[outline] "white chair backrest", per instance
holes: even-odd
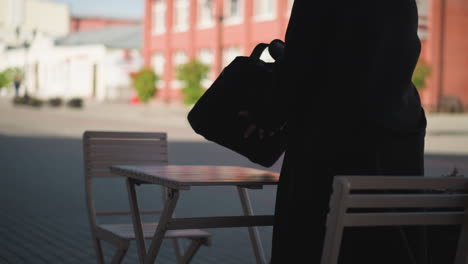
[[[458,177],[428,178],[429,177],[403,176],[336,176],[333,185],[333,192],[330,202],[330,211],[327,218],[327,228],[321,264],[330,264],[337,263],[343,228],[357,226],[390,226],[413,225],[463,225],[457,252],[456,264],[467,264],[468,238],[468,219],[467,215],[468,201],[468,178]]]
[[[83,142],[85,169],[85,174],[87,178],[96,177],[116,177],[116,175],[110,173],[109,166],[114,165],[163,165],[168,164],[167,139],[167,133],[137,132],[114,132],[92,131],[86,131],[83,136]]]
[[[130,211],[96,211],[93,196],[93,185],[92,180],[96,177],[121,177],[115,175],[110,172],[109,167],[113,165],[168,165],[168,158],[167,133],[139,132],[118,132],[96,131],[86,131],[83,136],[83,142],[85,177],[85,187],[87,207],[91,224],[96,226],[97,222],[96,215],[128,215]],[[164,197],[164,192],[161,196]]]

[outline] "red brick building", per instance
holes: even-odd
[[[70,33],[77,32],[81,32],[99,29],[106,27],[113,26],[136,25],[140,23],[140,21],[131,19],[112,18],[87,16],[77,17],[79,16],[75,16],[71,18],[70,25]]]
[[[460,100],[466,111],[468,111],[468,0],[428,0],[427,39],[423,46],[422,57],[431,65],[431,73],[427,80],[427,87],[421,92],[423,103],[428,110],[437,110],[437,107],[442,97],[451,96],[455,96]]]
[[[270,41],[275,38],[283,39],[288,22],[293,0],[145,0],[144,36],[143,53],[146,65],[153,67],[160,77],[158,97],[167,100],[180,98],[181,85],[175,78],[175,67],[195,57],[211,66],[210,79],[214,79],[224,66],[228,64],[235,56],[248,54],[257,43]],[[420,14],[420,34],[423,44],[422,58],[432,66],[431,76],[427,80],[427,87],[421,92],[424,104],[428,107],[436,106],[441,97],[447,95],[457,95],[464,105],[468,105],[468,0],[417,0]],[[205,85],[210,85],[208,79]]]

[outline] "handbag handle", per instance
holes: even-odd
[[[254,59],[260,59],[261,55],[264,51],[267,47],[268,48],[270,55],[276,60],[277,60],[282,56],[284,51],[285,45],[283,41],[278,39],[274,39],[270,44],[264,43],[260,43],[256,45],[251,54],[250,57]]]
[[[269,45],[268,50],[272,58],[276,61],[283,57],[285,48],[285,42],[279,39],[273,39]]]
[[[250,57],[255,59],[259,59],[264,50],[270,45],[266,43],[260,43],[256,45],[256,46],[252,52],[250,56]]]

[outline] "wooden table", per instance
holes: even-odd
[[[129,194],[130,206],[137,243],[137,249],[143,257],[146,264],[155,262],[166,231],[180,229],[205,228],[248,227],[251,240],[257,263],[266,263],[260,238],[256,226],[266,226],[273,225],[273,215],[254,215],[248,194],[247,189],[260,189],[265,185],[277,185],[279,177],[279,173],[242,167],[220,166],[190,166],[169,165],[165,166],[110,166],[111,173],[127,177],[127,187]],[[181,190],[188,190],[194,186],[230,186],[237,187],[243,210],[244,215],[238,216],[200,217],[190,218],[177,218],[173,216]],[[168,188],[167,196],[159,222],[147,253],[143,236],[142,227],[135,187],[136,184],[157,184]]]

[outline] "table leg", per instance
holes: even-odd
[[[144,263],[147,264],[153,264],[155,261],[161,246],[165,233],[167,230],[167,224],[171,219],[175,209],[177,202],[179,198],[179,191],[175,189],[169,189],[167,197],[164,203],[164,207],[162,211],[158,225],[154,235]]]
[[[173,240],[174,251],[175,249],[177,263],[182,263],[182,251],[181,246],[179,242],[179,239],[175,238]],[[166,200],[168,196],[168,188],[161,186],[162,200],[162,201],[166,201]],[[175,213],[174,212],[172,216],[173,218],[175,217]]]
[[[142,224],[135,188],[135,182],[130,179],[126,180],[128,195],[130,204],[130,208],[136,241],[138,256],[140,263],[144,263],[144,260],[146,256],[146,249],[144,237],[142,228]]]
[[[250,237],[254,252],[256,259],[256,263],[261,264],[265,264],[266,262],[262,244],[260,238],[258,230],[256,227],[248,227]],[[248,216],[252,216],[253,215],[253,211],[248,193],[246,189],[246,188],[241,187],[239,186],[237,187],[241,202],[244,214],[244,215]]]
[[[202,242],[201,242],[197,240],[192,240],[190,245],[186,251],[183,257],[178,263],[182,264],[186,264],[190,263],[190,262],[195,255],[198,250],[202,245]]]

